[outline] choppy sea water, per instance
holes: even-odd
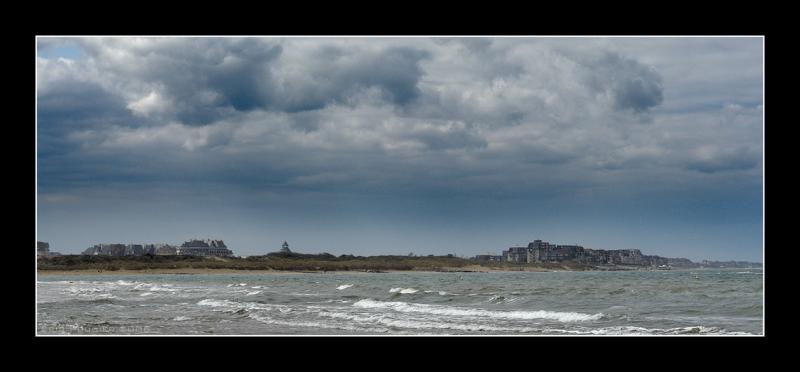
[[[437,335],[441,334],[478,335],[763,335],[763,275],[760,269],[707,269],[688,271],[430,273],[309,273],[287,274],[134,275],[40,276],[37,283],[37,334],[42,335],[64,334],[267,335]]]

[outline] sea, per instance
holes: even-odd
[[[678,335],[682,336],[763,335],[763,273],[761,269],[696,269],[661,271],[504,272],[407,272],[373,273],[351,272],[251,274],[137,275],[39,275],[36,288],[36,335],[451,335],[564,336],[599,335]]]

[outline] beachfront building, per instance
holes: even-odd
[[[512,247],[502,252],[502,261],[525,263],[536,263],[570,261],[593,265],[616,265],[639,266],[649,266],[656,267],[660,265],[669,265],[679,267],[689,267],[698,266],[689,260],[681,258],[677,259],[666,258],[658,256],[643,255],[639,249],[622,249],[616,250],[588,249],[578,245],[557,245],[541,240],[535,240],[526,247]]]
[[[609,255],[602,253],[596,254],[590,250],[578,245],[560,245],[552,244],[546,241],[538,240],[529,243],[527,247],[512,247],[502,253],[505,261],[527,263],[556,262],[571,260],[595,263],[605,263],[609,262]],[[629,262],[637,261],[633,258],[628,258],[624,261]]]
[[[616,250],[612,256],[612,261],[614,264],[629,265],[641,265],[644,263],[643,256],[637,248],[632,250],[628,249],[629,250]]]
[[[88,248],[81,253],[85,255],[129,256],[157,255],[180,255],[203,256],[219,256],[223,257],[232,256],[233,252],[228,249],[222,240],[208,240],[191,240],[184,243],[180,246],[176,246],[165,244],[96,244]]]
[[[49,255],[49,243],[45,242],[37,241],[37,256],[45,256]]]
[[[125,244],[95,244],[82,252],[83,255],[99,255],[120,256],[124,256],[128,248]]]
[[[523,263],[528,261],[527,260],[528,251],[527,247],[510,247],[507,251],[503,251],[502,257],[503,261],[512,262],[519,262]]]
[[[285,240],[284,243],[282,245],[280,252],[283,253],[291,253],[288,243]]]
[[[140,244],[129,244],[128,246],[127,244],[124,254],[126,256],[140,256],[144,254],[143,251],[143,246]]]
[[[156,244],[143,244],[142,247],[142,254],[145,255],[155,255],[156,249]]]
[[[37,241],[37,258],[44,258],[48,257],[61,256],[62,254],[58,252],[52,251],[50,251],[50,247],[49,243],[45,242]]]
[[[156,244],[154,248],[154,255],[176,255],[177,253],[177,248],[178,247],[167,244]]]
[[[46,257],[50,255],[49,248],[49,243],[45,242],[37,241],[37,257]]]
[[[541,240],[535,240],[526,247],[512,247],[503,251],[500,260],[504,262],[536,263],[570,261],[590,265],[613,265],[647,267],[655,268],[661,266],[683,267],[687,268],[698,267],[702,265],[685,258],[668,258],[655,255],[645,255],[638,249],[620,249],[614,250],[590,249],[577,245],[557,245]],[[491,255],[477,255],[474,259],[478,261],[491,261]]]
[[[232,256],[233,252],[227,248],[222,240],[213,240],[209,239],[205,240],[200,240],[194,239],[184,243],[176,249],[176,255],[207,256],[214,256],[223,257]]]

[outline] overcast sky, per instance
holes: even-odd
[[[641,249],[645,254],[702,259],[762,261],[763,125],[763,38],[42,38],[37,39],[37,239],[50,242],[52,250],[75,254],[95,243],[180,243],[191,238],[222,238],[238,256],[277,251],[285,239],[297,252],[345,254],[498,254],[505,248],[538,239],[599,249]]]

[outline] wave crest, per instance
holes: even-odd
[[[561,322],[573,322],[597,320],[605,315],[601,313],[593,314],[588,314],[573,312],[558,312],[542,310],[534,311],[496,311],[468,308],[463,308],[438,305],[421,304],[402,302],[386,302],[369,299],[363,299],[353,304],[353,306],[361,308],[378,308],[389,309],[400,312],[410,313],[423,313],[439,315],[492,318],[505,319],[540,319],[555,320]]]

